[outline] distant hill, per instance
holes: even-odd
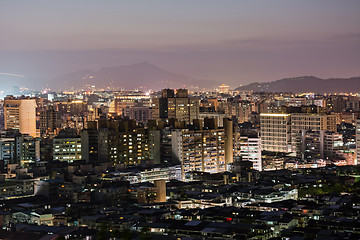
[[[97,71],[87,69],[67,74],[63,76],[55,78],[52,82],[54,89],[72,89],[76,90],[84,88],[87,85],[94,85],[98,88],[105,88],[109,87],[115,89],[115,88],[132,89],[148,89],[159,90],[165,88],[187,88],[191,89],[195,88],[204,89],[202,88],[209,89],[219,85],[219,83],[212,81],[199,80],[187,76],[166,71],[152,64],[145,62],[130,65],[110,67],[104,67]]]
[[[324,93],[338,93],[342,92],[347,93],[360,91],[360,77],[344,78],[339,78],[323,79],[312,76],[302,76],[304,77],[287,78],[271,82],[256,83],[252,83],[247,85],[236,88],[236,90],[248,90],[256,92],[291,92],[295,93],[312,92],[323,94]]]

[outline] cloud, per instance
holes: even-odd
[[[24,75],[11,73],[0,73],[0,75],[6,76],[19,77],[23,77],[21,78],[26,77]]]

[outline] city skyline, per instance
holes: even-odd
[[[163,89],[157,92],[144,92],[136,90],[90,90],[50,92],[35,92],[18,97],[8,96],[0,100],[0,204],[3,210],[0,214],[0,238],[7,239],[58,239],[189,239],[274,239],[285,238],[294,239],[304,235],[314,240],[323,235],[333,239],[359,239],[360,159],[360,93],[294,93],[279,91],[257,92],[245,90],[234,90],[224,84],[212,91],[190,91],[186,89]]]
[[[255,1],[235,0],[138,0],[16,1],[4,0],[0,2],[0,239],[69,240],[148,240],[152,239],[175,240],[287,239],[291,240],[324,239],[360,239],[360,0],[316,0],[259,0]]]

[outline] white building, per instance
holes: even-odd
[[[253,163],[253,167],[255,170],[262,171],[261,149],[261,140],[259,137],[255,137],[241,136],[239,140],[239,149],[236,150],[241,152],[239,152],[239,153],[241,157],[242,161],[249,161]]]
[[[27,98],[15,98],[11,96],[4,99],[4,120],[5,130],[15,129],[19,130],[21,134],[27,134],[33,137],[37,137],[36,120],[36,109],[37,105],[35,99]]]
[[[261,144],[262,150],[269,151],[280,152],[284,152],[286,153],[291,152],[291,135],[290,114],[266,113],[260,113],[261,131]]]

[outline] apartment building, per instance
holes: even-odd
[[[11,96],[4,98],[4,124],[5,130],[17,129],[22,134],[27,134],[35,138],[38,134],[36,127],[36,106],[37,108],[36,100],[32,98],[27,98],[23,97],[17,98]]]

